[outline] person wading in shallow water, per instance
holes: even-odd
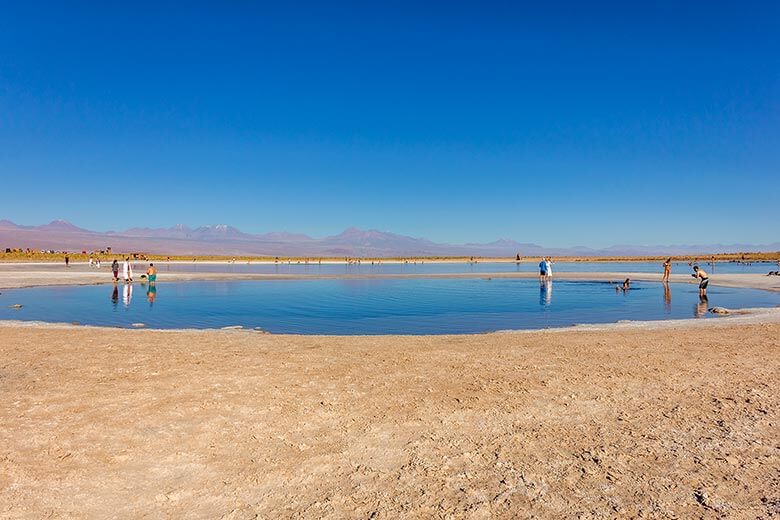
[[[670,273],[671,269],[671,258],[669,258],[663,263],[664,273],[662,278],[662,282],[668,282],[669,280]]]
[[[148,281],[150,285],[155,285],[156,281],[157,271],[157,269],[155,268],[153,263],[150,263],[146,274],[147,274]]]
[[[133,280],[132,275],[133,275],[132,271],[132,267],[129,261],[129,257],[127,257],[123,264],[123,277],[126,283],[130,284]]]
[[[704,270],[700,269],[698,265],[694,265],[693,268],[694,272],[691,276],[699,280],[700,280],[699,287],[699,295],[702,297],[706,297],[707,293],[707,288],[709,280],[707,273]]]
[[[111,268],[113,275],[113,279],[114,283],[118,283],[118,279],[119,265],[116,259],[114,259],[112,263]]]

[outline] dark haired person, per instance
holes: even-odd
[[[693,268],[694,272],[691,276],[699,280],[699,295],[705,297],[706,297],[709,278],[707,274],[704,270],[700,269],[698,265],[694,265]]]
[[[119,266],[118,262],[115,258],[112,263],[111,268],[113,275],[113,279],[114,283],[117,283],[118,281]]]
[[[146,274],[147,274],[148,281],[150,285],[155,285],[156,281],[157,271],[157,269],[155,268],[153,263],[150,263]]]
[[[664,273],[661,281],[665,283],[669,281],[669,279],[671,268],[671,257],[670,257],[663,263]]]

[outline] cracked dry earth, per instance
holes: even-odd
[[[652,518],[780,518],[780,442],[778,384],[780,380],[780,324],[646,330],[576,331],[427,337],[360,337],[270,336],[241,331],[175,332],[39,327],[0,327],[0,518]]]

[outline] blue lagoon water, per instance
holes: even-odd
[[[474,333],[510,329],[535,329],[585,323],[608,323],[623,320],[654,320],[698,317],[711,318],[706,309],[716,306],[731,308],[780,306],[780,294],[759,290],[710,287],[707,301],[701,301],[695,284],[670,284],[667,289],[660,283],[634,282],[629,292],[618,291],[608,282],[559,281],[541,285],[536,279],[416,279],[328,279],[172,282],[159,282],[154,290],[145,285],[45,287],[4,290],[0,298],[0,319],[33,320],[124,327],[140,322],[151,328],[218,328],[228,326],[258,327],[274,333],[329,334],[425,334]],[[21,309],[8,308],[16,303],[24,305]]]
[[[179,262],[158,264],[161,272],[214,272],[301,275],[363,275],[408,274],[421,275],[432,274],[487,273],[522,272],[538,272],[538,262],[480,262],[474,263],[460,262],[374,263],[365,260],[359,264],[333,263],[319,264],[315,262],[309,263],[295,261],[290,263],[282,262],[277,264],[237,262],[233,264],[197,262],[189,263]],[[554,262],[553,272],[608,272],[659,273],[659,278],[663,271],[662,262]],[[742,264],[727,262],[716,263],[715,266],[702,262],[701,267],[711,274],[742,273],[752,273],[763,274],[778,269],[777,264],[772,262],[757,262],[749,264]],[[691,267],[685,262],[672,263],[672,274],[691,273]],[[137,268],[145,268],[146,264],[138,263]]]

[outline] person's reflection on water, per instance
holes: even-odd
[[[150,307],[153,305],[156,298],[157,293],[157,289],[156,285],[152,284],[151,283],[148,287],[147,292],[147,299],[150,305]]]
[[[540,305],[543,307],[549,306],[551,304],[552,292],[552,280],[544,280],[540,285]]]
[[[663,286],[664,295],[663,293],[664,301],[664,306],[667,313],[671,313],[671,306],[672,298],[671,291],[670,287],[668,283],[664,283]]]
[[[705,293],[704,295],[700,295],[699,299],[699,303],[695,305],[694,310],[694,317],[699,318],[703,317],[708,311],[708,299]]]
[[[114,284],[113,287],[112,296],[111,294],[111,299],[114,309],[116,309],[118,304],[119,297],[118,288],[117,284]]]
[[[126,308],[129,306],[132,298],[133,286],[132,284],[128,283],[123,286],[123,302]]]

